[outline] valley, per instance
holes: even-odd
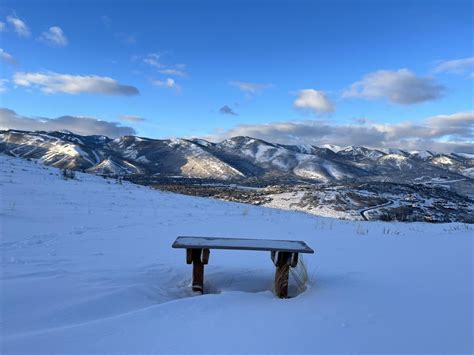
[[[113,139],[103,136],[81,136],[67,131],[47,132],[7,131],[0,131],[0,153],[30,159],[58,168],[90,173],[129,181],[163,190],[191,195],[306,212],[323,216],[355,220],[382,220],[474,223],[474,155],[466,153],[438,153],[427,151],[408,152],[398,149],[379,150],[353,146],[341,147],[330,145],[319,147],[308,145],[285,145],[272,143],[249,137],[235,137],[215,144],[202,139],[170,139],[162,140],[128,136]]]

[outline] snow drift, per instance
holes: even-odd
[[[0,156],[1,226],[1,344],[1,354],[232,353],[472,353],[473,227],[461,224],[440,225],[342,221],[299,213],[164,193],[131,184],[80,173],[72,180],[63,180],[58,170],[15,158]],[[212,251],[206,273],[207,295],[195,296],[190,290],[191,270],[182,251],[171,249],[171,244],[177,235],[196,235],[305,240],[317,253],[305,257],[310,279],[307,289],[298,295],[292,287],[293,299],[279,300],[271,291],[274,271],[270,256],[262,252]]]

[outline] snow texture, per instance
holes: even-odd
[[[0,321],[0,354],[127,354],[200,353],[362,353],[468,354],[473,352],[473,230],[471,226],[460,224],[391,223],[342,221],[300,213],[178,195],[80,173],[72,180],[64,180],[58,170],[15,158],[0,156],[1,228]],[[186,264],[184,250],[170,248],[177,235],[213,235],[306,241],[317,253],[303,256],[310,276],[306,290],[299,293],[290,277],[290,299],[280,300],[272,292],[274,269],[269,253],[253,251],[212,250],[205,274],[206,295],[194,295],[190,289],[191,266]]]

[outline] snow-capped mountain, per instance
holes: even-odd
[[[81,136],[67,131],[49,132],[30,132],[14,130],[0,131],[0,152],[14,156],[39,160],[45,164],[57,167],[110,175],[122,175],[129,174],[149,176],[192,178],[215,180],[233,180],[257,179],[261,181],[280,179],[300,181],[327,182],[350,180],[368,180],[400,182],[411,182],[417,179],[441,179],[452,180],[473,179],[474,157],[468,154],[441,154],[429,151],[409,152],[398,149],[390,149],[385,151],[354,146],[342,147],[327,145],[320,147],[309,145],[287,145],[272,143],[249,137],[234,137],[218,143],[212,143],[202,139],[169,139],[163,140],[126,136],[114,139],[102,136]]]

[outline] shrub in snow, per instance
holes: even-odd
[[[75,172],[73,170],[67,169],[62,169],[61,172],[61,176],[66,180],[71,179],[75,179]]]

